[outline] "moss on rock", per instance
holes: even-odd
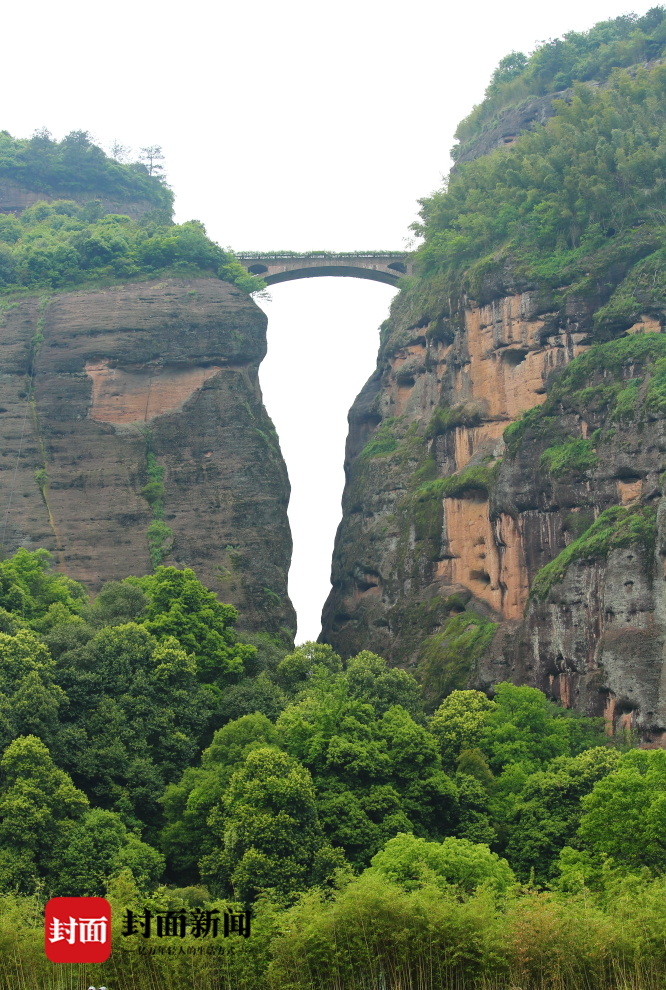
[[[568,546],[553,560],[538,571],[531,586],[530,597],[543,600],[547,597],[552,585],[563,580],[570,565],[576,560],[589,559],[604,559],[611,550],[640,544],[653,552],[656,538],[656,508],[638,505],[629,507],[615,506],[605,510],[593,524],[577,539]]]
[[[466,687],[475,663],[489,646],[498,624],[470,610],[451,616],[446,622],[442,630],[423,639],[418,674],[421,680],[424,699],[428,710],[434,710],[449,693]]]

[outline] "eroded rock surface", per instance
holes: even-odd
[[[106,580],[152,571],[146,533],[156,513],[146,492],[148,451],[164,469],[163,520],[173,534],[163,540],[163,563],[190,567],[222,599],[238,606],[242,628],[294,632],[294,614],[286,592],[291,542],[286,512],[290,487],[275,432],[263,406],[256,372],[266,350],[265,315],[239,289],[216,279],[198,278],[145,282],[108,288],[14,299],[4,304],[0,334],[0,421],[3,441],[0,462],[0,499],[5,552],[41,546],[53,551],[58,567],[95,590]],[[34,401],[26,402],[34,356]]]
[[[664,560],[666,510],[661,508],[661,473],[666,467],[664,413],[648,397],[661,349],[641,352],[642,341],[664,343],[660,317],[646,313],[617,344],[624,350],[606,366],[592,366],[557,399],[548,399],[573,359],[589,351],[591,318],[599,300],[569,298],[559,305],[542,293],[524,292],[502,296],[484,306],[467,300],[463,325],[451,328],[444,319],[415,318],[414,306],[399,298],[384,330],[377,369],[351,409],[342,520],[334,552],[331,593],[323,614],[323,639],[348,656],[369,648],[419,675],[433,704],[451,689],[472,685],[489,691],[501,680],[534,685],[565,704],[608,719],[610,729],[636,728],[648,744],[659,744],[666,731]],[[585,545],[570,561],[560,557],[608,508],[622,507],[604,539]],[[509,442],[505,429],[529,409],[534,410]],[[543,566],[562,559],[562,571],[545,582]]]

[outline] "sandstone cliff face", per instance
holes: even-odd
[[[634,325],[606,366],[587,361],[592,315],[600,300],[568,298],[561,304],[538,292],[515,292],[483,306],[467,299],[462,327],[420,316],[407,297],[399,298],[384,331],[377,369],[351,409],[342,520],[334,552],[331,595],[324,609],[322,638],[346,655],[369,648],[419,675],[432,705],[453,688],[475,686],[488,691],[502,679],[532,685],[588,714],[605,714],[611,728],[636,727],[648,742],[658,743],[666,727],[666,684],[662,684],[666,620],[663,583],[666,509],[662,508],[659,474],[666,468],[664,413],[656,399],[660,356],[666,349],[659,319],[647,315]],[[567,378],[569,362],[584,353],[586,366]],[[530,408],[533,412],[505,434],[506,428]],[[620,514],[605,524],[607,510]]]
[[[223,600],[239,607],[241,628],[293,635],[294,614],[286,592],[291,543],[286,511],[290,489],[275,430],[263,407],[256,371],[266,351],[265,316],[244,293],[213,278],[169,279],[108,288],[5,299],[0,312],[0,420],[2,431],[0,491],[4,553],[42,546],[53,552],[57,567],[95,590],[106,580],[150,572],[155,562],[191,568]],[[147,535],[152,524],[152,561]]]

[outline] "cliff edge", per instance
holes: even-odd
[[[290,487],[274,429],[263,407],[257,371],[266,350],[266,317],[245,293],[218,278],[168,277],[98,289],[7,295],[0,301],[1,331],[0,418],[3,442],[0,477],[4,553],[12,553],[19,546],[52,550],[57,567],[95,590],[106,580],[147,573],[160,563],[192,568],[206,585],[240,609],[240,627],[293,637],[295,617],[286,589],[292,542],[286,513]]]
[[[569,707],[608,719],[609,731],[636,730],[647,745],[661,745],[666,733],[664,563],[666,502],[662,496],[666,458],[666,259],[663,220],[665,159],[659,136],[666,126],[661,97],[666,75],[659,62],[608,73],[603,88],[552,74],[553,84],[574,82],[569,99],[552,103],[553,114],[504,147],[456,165],[447,187],[421,203],[423,245],[413,257],[417,276],[404,282],[383,327],[377,368],[351,409],[342,518],[334,551],[331,594],[324,610],[322,639],[347,656],[368,648],[417,673],[432,708],[453,689],[474,686],[489,691],[501,680],[536,686]],[[597,58],[599,41],[573,34],[554,52],[564,65],[583,40]],[[539,50],[516,77],[524,92],[545,57]],[[606,40],[628,27],[618,18],[605,33]]]

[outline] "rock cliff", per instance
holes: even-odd
[[[334,551],[331,594],[324,609],[322,639],[347,656],[367,648],[416,673],[433,708],[450,690],[472,686],[489,691],[502,680],[536,686],[567,706],[607,719],[609,731],[635,730],[648,746],[666,741],[664,564],[666,559],[666,434],[666,262],[663,221],[652,222],[663,196],[663,158],[639,136],[649,116],[658,134],[663,124],[659,99],[646,115],[642,94],[664,85],[664,66],[657,63],[612,76],[607,85],[574,87],[570,100],[545,98],[529,106],[524,120],[511,110],[511,147],[495,149],[501,132],[482,131],[471,160],[458,162],[447,187],[422,203],[424,244],[414,256],[415,277],[404,282],[381,333],[377,368],[350,410],[343,513]]]
[[[0,419],[3,439],[0,478],[4,553],[41,546],[53,551],[57,567],[96,590],[106,580],[147,573],[158,563],[190,567],[222,599],[239,607],[241,628],[293,636],[295,622],[286,587],[292,545],[286,513],[290,487],[274,429],[263,407],[257,372],[266,349],[266,317],[242,291],[216,278],[167,278],[99,289],[5,296],[0,304]]]
[[[52,202],[56,200],[68,199],[84,205],[90,203],[99,204],[100,212],[126,215],[136,219],[156,209],[156,204],[147,199],[119,194],[113,195],[104,190],[94,188],[87,192],[68,192],[27,189],[12,180],[0,175],[0,213],[12,213],[18,215],[25,209],[39,202]]]
[[[663,581],[666,540],[659,477],[666,467],[666,434],[658,395],[659,362],[666,354],[666,338],[657,319],[646,314],[602,361],[569,362],[588,351],[591,308],[570,299],[559,312],[547,311],[553,300],[525,291],[482,306],[468,300],[462,329],[452,334],[438,321],[415,327],[399,301],[386,328],[376,371],[351,409],[342,518],[333,561],[332,592],[324,611],[323,638],[347,656],[367,647],[419,675],[432,705],[452,689],[471,685],[487,690],[502,679],[531,684],[566,703],[657,739],[666,727],[666,686],[661,685],[666,622]],[[621,513],[605,524],[604,510]]]

